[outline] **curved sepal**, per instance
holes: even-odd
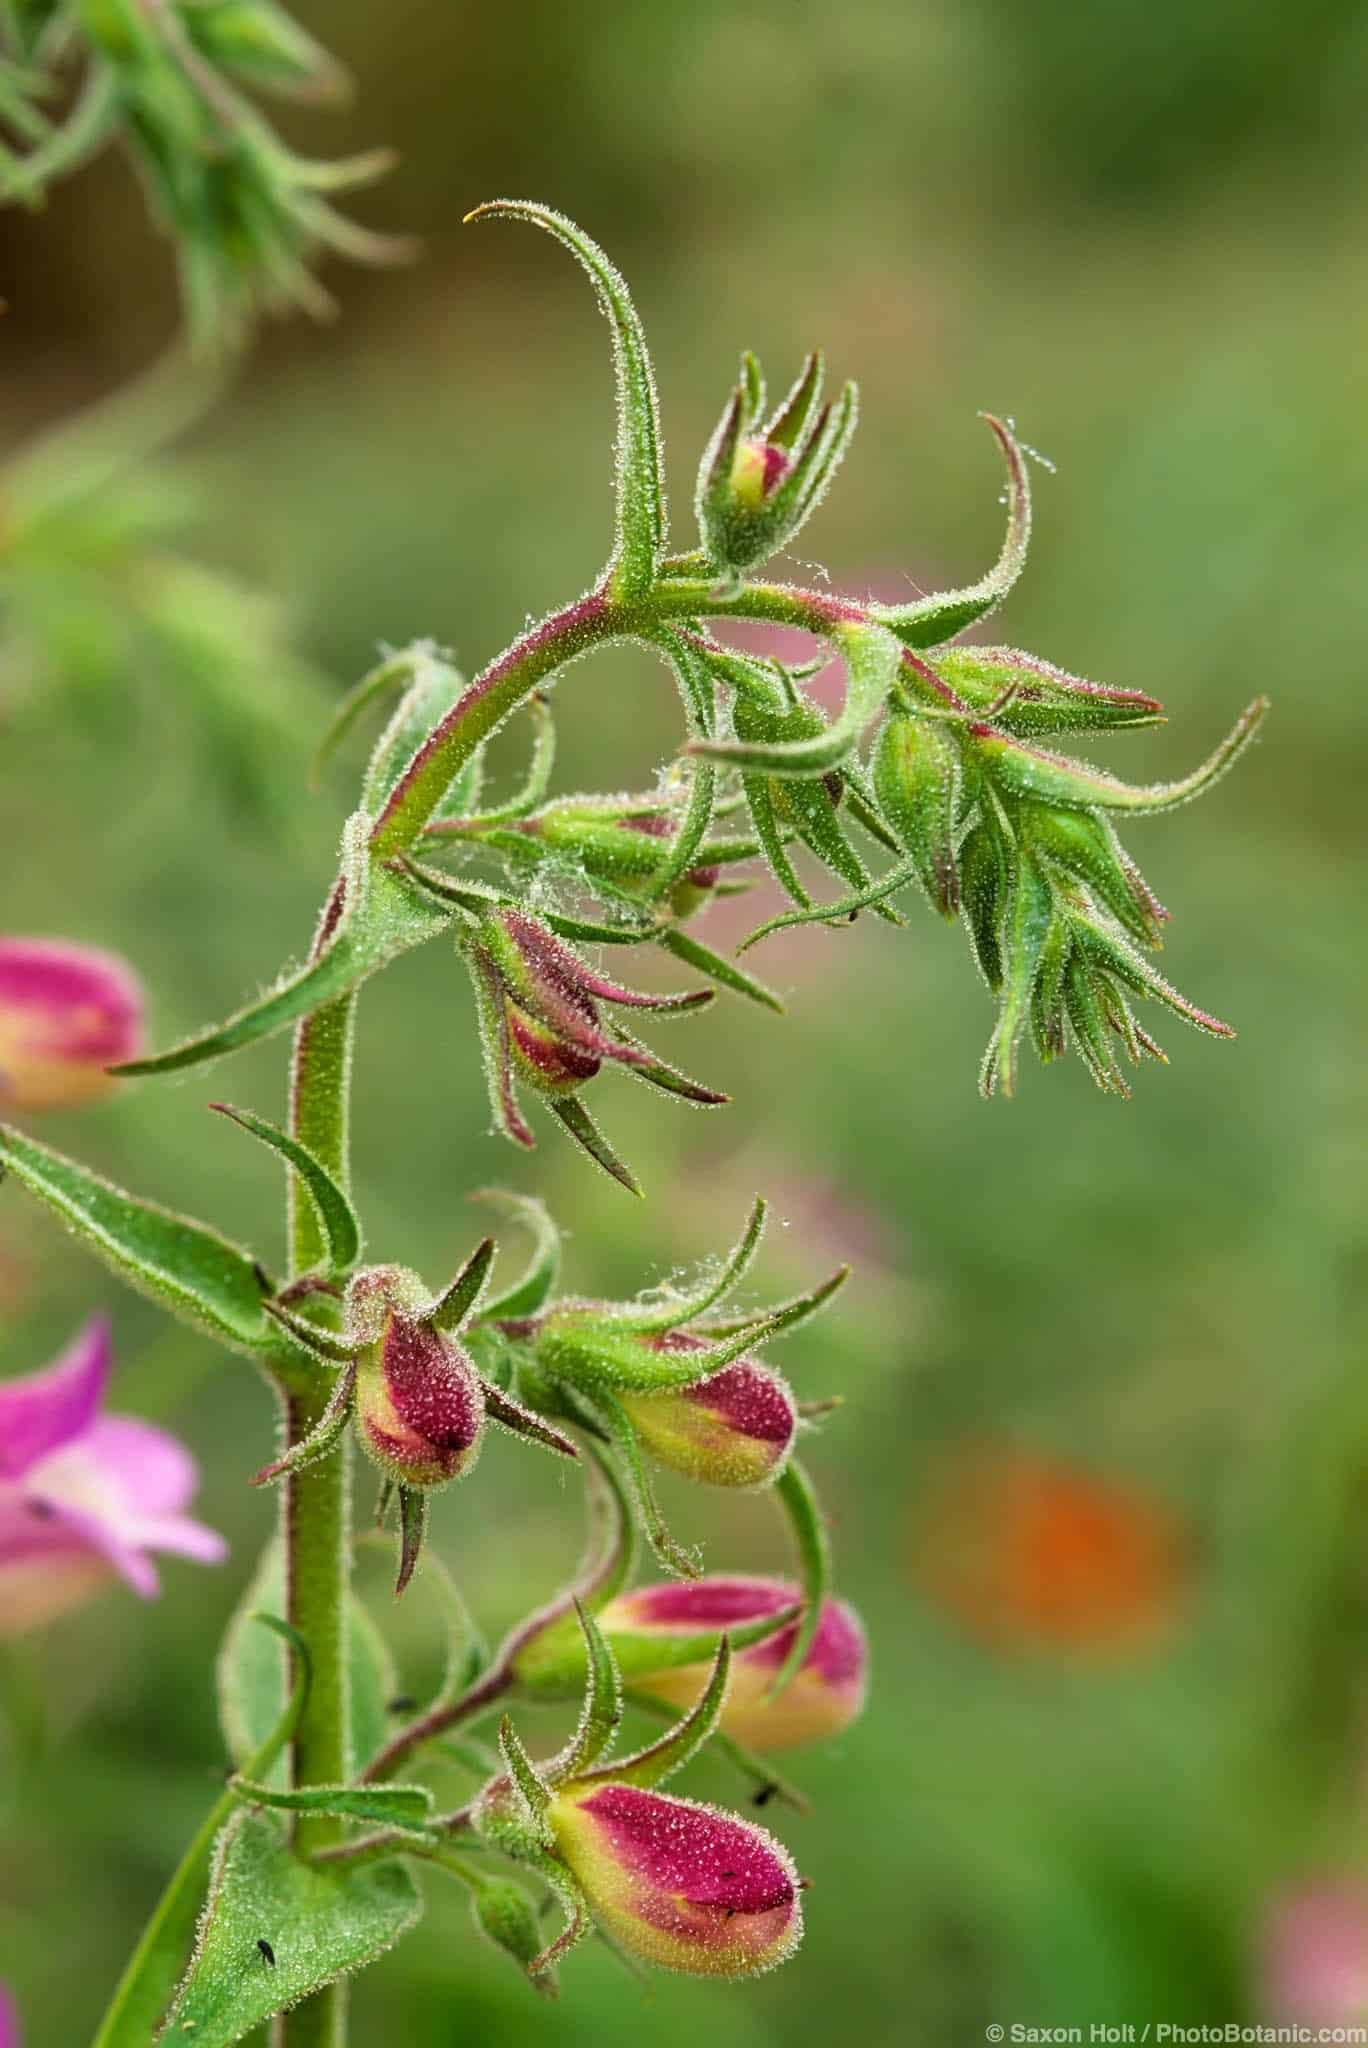
[[[719,1302],[737,1286],[753,1262],[762,1240],[768,1214],[768,1204],[763,1196],[757,1196],[740,1239],[716,1274],[702,1286],[690,1292],[668,1293],[659,1305],[652,1305],[639,1310],[631,1307],[613,1313],[611,1320],[613,1328],[638,1334],[665,1332],[692,1322]]]
[[[620,1677],[611,1649],[588,1608],[577,1596],[572,1604],[583,1641],[586,1663],[584,1698],[580,1718],[571,1739],[546,1768],[546,1782],[553,1787],[587,1774],[612,1742],[622,1717],[622,1690]]]
[[[686,751],[777,777],[818,778],[839,767],[853,748],[889,693],[902,660],[893,634],[878,626],[842,626],[833,630],[833,641],[845,659],[847,671],[846,699],[840,714],[829,726],[824,723],[811,737],[789,740],[707,738],[691,740]]]
[[[1202,794],[1229,769],[1253,737],[1270,703],[1266,697],[1255,698],[1211,756],[1189,775],[1173,782],[1136,787],[1078,761],[1011,741],[984,724],[968,727],[985,770],[1009,795],[1047,804],[1124,812],[1135,815],[1153,814],[1172,809]]]
[[[774,1487],[795,1541],[804,1600],[803,1615],[783,1664],[770,1686],[770,1697],[775,1696],[794,1678],[805,1662],[820,1623],[823,1607],[831,1587],[832,1565],[830,1540],[826,1521],[808,1474],[798,1459],[790,1458]]]
[[[977,582],[953,592],[935,594],[907,605],[878,607],[876,614],[910,648],[930,648],[942,644],[986,616],[1004,601],[1024,567],[1031,530],[1031,495],[1024,451],[1009,426],[995,416],[986,412],[981,415],[999,443],[1007,468],[1007,529],[995,566]]]
[[[530,1758],[509,1716],[505,1714],[501,1719],[498,1734],[500,1752],[509,1777],[519,1796],[525,1819],[542,1847],[551,1848],[553,1839],[547,1816],[552,1794]]]
[[[609,1780],[645,1789],[654,1788],[688,1764],[714,1733],[725,1701],[732,1653],[729,1637],[724,1633],[719,1640],[707,1685],[693,1708],[672,1728],[655,1742],[623,1759],[584,1774],[586,1781]]]
[[[250,1483],[255,1487],[271,1483],[306,1468],[333,1450],[344,1432],[352,1414],[356,1370],[354,1362],[344,1367],[324,1412],[315,1428],[307,1435],[289,1447],[286,1452],[254,1474]]]
[[[756,978],[740,969],[731,961],[716,953],[685,931],[672,927],[660,939],[661,947],[685,964],[705,975],[730,992],[740,995],[779,1015],[785,1014],[785,1004],[778,994]]]
[[[449,1286],[418,1319],[453,1335],[476,1313],[497,1250],[494,1237],[484,1237]]]

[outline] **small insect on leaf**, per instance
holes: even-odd
[[[271,1943],[264,1938],[258,1938],[256,1945],[259,1954],[264,1965],[274,1968],[276,1964],[276,1957]]]

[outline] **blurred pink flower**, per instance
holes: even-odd
[[[1283,1893],[1273,1900],[1264,1926],[1263,1971],[1266,2002],[1271,2015],[1281,2024],[1333,2029],[1362,2023],[1368,2014],[1368,1888],[1350,1877],[1326,1877]]]
[[[78,1106],[106,1094],[115,1084],[106,1067],[138,1056],[143,1043],[143,1000],[141,988],[128,966],[114,955],[58,940],[0,937],[0,1106],[30,1111]]]
[[[0,1384],[0,1637],[22,1633],[79,1604],[114,1572],[145,1599],[157,1595],[160,1580],[148,1552],[161,1549],[210,1564],[223,1560],[227,1548],[220,1535],[183,1514],[197,1483],[197,1466],[177,1439],[144,1421],[100,1413],[112,1361],[108,1324],[95,1318],[56,1362],[34,1374]]]
[[[7,1987],[0,1982],[0,2048],[20,2048],[20,2036],[17,2009]]]

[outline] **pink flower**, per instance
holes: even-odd
[[[1368,2013],[1368,1894],[1360,1881],[1349,1877],[1328,1877],[1275,1898],[1265,1928],[1263,1974],[1269,2011],[1279,2024],[1334,2029],[1362,2022]]]
[[[211,1564],[227,1555],[221,1536],[183,1514],[195,1488],[198,1473],[189,1452],[168,1433],[130,1417],[100,1414],[112,1360],[108,1324],[95,1318],[58,1360],[40,1372],[0,1384],[0,1636],[16,1634],[44,1623],[81,1602],[115,1572],[145,1599],[157,1595],[160,1580],[148,1552],[160,1549]]]
[[[548,1814],[560,1854],[582,1887],[597,1921],[621,1946],[647,1962],[697,1975],[749,1976],[771,1968],[791,1954],[802,1932],[798,1879],[788,1854],[766,1829],[703,1804],[597,1777],[566,1786],[553,1797]]]
[[[663,1466],[705,1483],[731,1487],[751,1487],[767,1484],[779,1475],[790,1453],[797,1430],[797,1413],[790,1389],[777,1373],[755,1360],[744,1357],[693,1386],[658,1394],[621,1393],[618,1398],[630,1417],[643,1448]],[[676,1330],[650,1341],[654,1348],[675,1353],[708,1349],[705,1340]]]
[[[0,2048],[20,2048],[20,2037],[17,2008],[6,1986],[0,1982]]]
[[[825,1601],[814,1639],[800,1669],[776,1698],[768,1690],[788,1655],[798,1626],[794,1622],[733,1655],[729,1685],[719,1724],[723,1732],[758,1752],[771,1752],[838,1735],[860,1714],[867,1682],[867,1648],[863,1628],[854,1610],[842,1600]],[[708,1660],[656,1669],[638,1663],[644,1637],[658,1636],[662,1642],[701,1635],[710,1630],[736,1629],[792,1607],[802,1596],[791,1583],[758,1576],[711,1575],[694,1581],[672,1581],[637,1588],[609,1602],[597,1619],[611,1642],[619,1633],[634,1639],[630,1687],[687,1711],[701,1696],[711,1672]]]
[[[99,1098],[115,1085],[106,1067],[137,1057],[143,1046],[143,1000],[140,986],[125,962],[110,954],[58,940],[0,937],[0,1106],[28,1110],[74,1107]]]

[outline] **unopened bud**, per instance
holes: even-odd
[[[422,1294],[417,1279],[396,1268],[375,1268],[357,1276],[349,1290],[348,1310],[351,1329],[368,1340],[357,1365],[355,1421],[362,1446],[384,1474],[406,1488],[436,1487],[469,1471],[478,1454],[486,1408],[477,1372],[459,1343],[414,1313]]]

